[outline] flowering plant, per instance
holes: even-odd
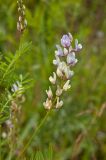
[[[43,104],[45,108],[46,109],[50,110],[52,108],[61,108],[63,106],[63,102],[64,101],[60,100],[60,96],[71,87],[70,81],[73,75],[74,75],[74,71],[70,69],[78,62],[78,61],[76,57],[76,53],[80,51],[82,49],[82,45],[80,43],[79,44],[77,38],[75,41],[75,46],[73,49],[72,44],[73,38],[71,34],[72,33],[69,33],[65,35],[61,38],[61,47],[60,45],[56,45],[55,58],[53,61],[53,63],[56,67],[56,71],[54,73],[53,71],[53,76],[50,76],[49,79],[50,83],[51,81],[52,89],[50,85],[48,90],[46,90],[47,98],[45,102]],[[54,92],[53,94],[53,90],[55,90]]]

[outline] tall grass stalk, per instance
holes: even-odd
[[[33,139],[41,128],[46,121],[51,111],[50,109],[49,111],[47,111],[46,115],[44,117],[41,121],[39,125],[38,124],[37,129],[36,127],[32,135],[27,143],[23,149],[20,153],[16,160],[19,160],[22,155],[24,154],[28,147],[31,143]]]

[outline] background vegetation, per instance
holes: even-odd
[[[55,44],[60,43],[60,39],[62,35],[68,32],[72,33],[74,38],[78,38],[83,46],[83,50],[78,56],[79,61],[75,68],[74,67],[75,75],[71,80],[72,88],[64,97],[64,106],[59,110],[54,110],[45,123],[28,148],[26,154],[25,152],[21,160],[33,158],[37,151],[42,151],[45,158],[45,160],[49,160],[47,150],[52,146],[52,160],[106,160],[106,110],[105,112],[106,106],[106,41],[105,37],[106,31],[106,4],[105,0],[25,0],[26,10],[26,18],[28,22],[28,26],[21,38],[16,28],[16,24],[18,19],[17,6],[16,1],[10,0],[0,0],[0,52],[4,55],[9,55],[10,52],[15,53],[19,46],[21,40],[21,44],[32,41],[32,45],[28,51],[21,57],[16,66],[16,69],[12,76],[7,80],[13,81],[15,75],[16,78],[19,74],[27,75],[25,74],[28,73],[30,78],[33,79],[32,87],[25,92],[25,102],[23,103],[22,110],[18,127],[18,137],[15,144],[21,144],[21,146],[25,145],[32,134],[34,129],[40,122],[46,112],[44,109],[42,104],[46,97],[45,90],[48,88],[49,84],[48,78],[54,69],[52,63],[54,56]],[[1,150],[3,160],[7,159],[9,152],[9,145],[1,138],[2,145]],[[14,153],[13,159],[15,160],[18,153]],[[2,87],[0,85],[0,92],[2,92]]]

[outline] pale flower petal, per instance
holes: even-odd
[[[63,56],[64,55],[63,52],[62,48],[58,45],[56,45],[57,50],[55,51],[55,55],[58,56]]]
[[[68,81],[64,84],[63,89],[65,91],[66,91],[71,88],[71,85],[69,84],[70,82],[70,80],[66,80]]]
[[[48,91],[47,89],[46,92],[48,96],[49,99],[52,99],[53,95],[51,88],[50,86]]]
[[[68,54],[67,57],[67,64],[72,65],[70,66],[74,66],[78,61],[75,57],[75,54],[76,53],[72,52]]]
[[[53,59],[53,64],[57,66],[58,66],[60,62],[60,58],[59,57],[55,55],[56,59],[54,61]]]
[[[59,97],[62,93],[63,89],[62,90],[58,84],[56,92],[57,97],[58,95]]]
[[[65,47],[64,50],[64,54],[65,56],[68,55],[69,52],[68,51]]]
[[[57,97],[56,109],[61,108],[63,105],[63,101],[61,101],[63,100],[59,101],[59,97]]]
[[[49,77],[49,81],[53,84],[57,83],[56,82],[56,74],[57,73],[53,72],[53,77],[51,76]]]
[[[78,42],[77,38],[75,41],[75,47],[76,51],[80,51],[82,49],[82,45],[79,43]]]
[[[50,110],[52,106],[52,101],[51,100],[47,98],[46,102],[43,103],[45,109],[46,109]]]

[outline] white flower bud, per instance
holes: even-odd
[[[47,98],[46,102],[43,103],[45,109],[46,109],[50,110],[52,106],[52,101],[51,100]]]
[[[72,43],[73,40],[73,37],[71,33],[68,33],[69,37]]]
[[[64,54],[65,56],[68,55],[68,51],[65,47],[64,49]]]
[[[63,90],[61,89],[59,85],[57,86],[56,95],[59,97],[61,95]]]
[[[17,30],[20,31],[21,29],[20,24],[21,23],[17,22]]]
[[[22,16],[19,16],[19,22],[23,21],[22,20]]]
[[[73,50],[72,46],[70,46],[69,49],[69,53]]]
[[[61,108],[63,105],[63,101],[61,101],[63,100],[59,101],[59,97],[57,97],[56,109]]]
[[[60,62],[60,58],[58,56],[54,56],[57,58],[54,60],[53,59],[53,64],[58,66]]]
[[[2,133],[2,137],[4,140],[7,136],[7,133],[5,132]]]
[[[62,72],[59,68],[60,67],[58,67],[56,72],[58,76],[59,77],[63,77],[63,73]]]
[[[53,84],[57,83],[56,82],[56,74],[57,73],[53,72],[53,77],[51,76],[49,77],[49,81]]]
[[[70,89],[71,85],[69,84],[70,82],[70,80],[66,80],[68,81],[64,84],[63,89],[64,91],[68,91],[66,90]]]
[[[79,51],[80,50],[82,49],[82,45],[80,44],[78,44]]]
[[[49,86],[49,90],[47,91],[46,89],[46,92],[48,96],[49,99],[52,99],[53,95],[51,88]]]

